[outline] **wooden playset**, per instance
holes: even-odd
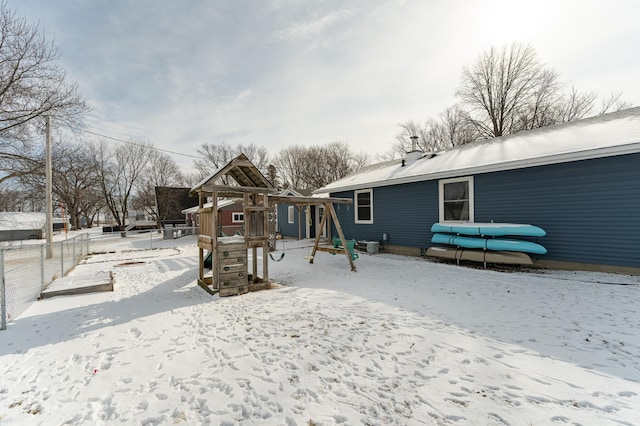
[[[321,205],[325,207],[320,227],[333,220],[341,242],[327,246],[320,245],[320,233],[316,237],[313,250],[308,262],[313,263],[317,251],[345,254],[349,262],[352,271],[356,271],[353,257],[343,233],[333,206],[334,203],[351,203],[352,199],[278,196],[273,195],[276,190],[269,180],[254,166],[244,154],[240,155],[199,183],[191,189],[191,194],[199,196],[200,230],[197,241],[199,252],[199,271],[198,284],[212,295],[217,293],[221,296],[237,295],[266,288],[270,285],[268,270],[269,252],[269,241],[273,236],[273,226],[270,226],[273,205],[280,203],[298,205]],[[244,226],[244,235],[236,235],[229,237],[220,237],[218,230],[218,200],[223,198],[241,198],[243,202]],[[205,250],[211,254],[211,275],[205,272]],[[247,252],[251,249],[251,273],[249,269]],[[262,260],[261,272],[258,267],[258,258]],[[209,198],[210,203],[205,207]]]

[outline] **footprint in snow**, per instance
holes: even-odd
[[[127,331],[135,337],[135,338],[139,338],[140,337],[142,333],[137,327],[134,327],[130,329]]]

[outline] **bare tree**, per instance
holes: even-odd
[[[434,134],[437,135],[433,151],[436,151],[466,144],[474,141],[478,139],[478,134],[468,113],[457,105],[446,109],[446,110],[440,114],[440,123],[433,123]]]
[[[52,155],[52,166],[53,172],[52,181],[54,195],[61,204],[65,206],[72,226],[76,229],[80,227],[80,218],[85,217],[89,226],[97,210],[105,205],[103,199],[99,197],[100,191],[94,162],[87,144],[82,142],[73,143],[67,142],[61,142],[54,144]]]
[[[34,171],[30,169],[17,169],[13,166],[18,162],[22,164],[31,164],[33,150],[31,146],[32,136],[43,124],[43,116],[53,116],[57,121],[77,124],[82,116],[88,109],[78,93],[77,84],[67,82],[65,72],[56,62],[59,56],[55,45],[47,41],[37,25],[31,24],[8,8],[5,1],[0,1],[0,168],[5,169],[4,179]]]
[[[199,180],[203,179],[225,165],[238,155],[244,153],[255,166],[265,174],[269,163],[268,153],[265,148],[257,146],[253,144],[245,145],[238,145],[233,147],[223,142],[219,144],[203,144],[197,152],[204,158],[194,160],[194,165],[199,174]],[[231,183],[225,180],[225,183]]]
[[[308,147],[294,146],[284,149],[275,157],[274,162],[284,184],[295,189],[306,189],[315,190],[365,167],[369,162],[369,156],[364,153],[353,153],[345,142],[336,141],[323,146],[312,146]]]
[[[463,68],[461,87],[455,92],[477,117],[474,121],[479,132],[487,138],[500,136],[517,131],[518,115],[534,103],[537,95],[543,98],[550,95],[545,88],[552,89],[556,76],[554,72],[545,70],[538,60],[534,49],[529,45],[524,46],[516,42],[499,50],[493,47],[482,54],[472,66]]]
[[[112,148],[104,141],[100,141],[94,148],[93,156],[98,177],[98,181],[108,209],[119,227],[123,227],[129,210],[129,204],[133,195],[133,189],[139,181],[151,155],[151,144],[140,142],[117,146]]]
[[[422,125],[410,120],[399,125],[401,129],[396,136],[396,144],[385,155],[377,157],[379,161],[384,162],[403,156],[413,148],[411,137],[417,135],[417,149],[426,152],[436,152],[475,141],[479,138],[476,128],[468,113],[457,105],[446,109],[440,115],[438,120],[428,119]]]
[[[602,104],[600,110],[600,114],[604,114],[610,112],[615,112],[620,111],[629,108],[633,105],[631,103],[621,100],[622,92],[614,93],[616,92],[611,92],[607,98],[603,99]]]
[[[19,189],[7,187],[0,187],[0,211],[22,211],[22,201],[21,192]]]
[[[572,86],[567,94],[564,95],[558,102],[556,106],[556,114],[557,122],[567,122],[583,118],[589,115],[593,108],[596,97],[595,93],[589,92],[581,92],[574,86]]]
[[[305,158],[306,148],[298,145],[294,145],[287,148],[283,149],[274,157],[273,162],[276,168],[278,174],[282,182],[283,186],[290,187],[296,189],[302,188],[303,176],[303,172],[306,164],[301,160]]]
[[[513,110],[513,121],[508,133],[514,133],[523,130],[529,130],[554,124],[559,121],[558,112],[558,106],[561,102],[561,87],[558,74],[555,70],[549,69],[541,69],[538,76],[535,79],[535,83],[527,98],[518,107]]]
[[[143,172],[141,173],[139,182],[136,186],[136,195],[132,199],[132,207],[145,212],[147,216],[154,218],[158,223],[159,228],[161,219],[156,208],[160,200],[156,200],[156,187],[181,187],[186,185],[185,179],[175,161],[167,155],[157,151],[150,151],[148,163]]]

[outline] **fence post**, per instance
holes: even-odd
[[[0,247],[0,330],[6,330],[7,323],[6,302],[6,291],[4,275],[4,250]]]
[[[41,277],[41,292],[44,290],[45,286],[45,245],[48,243],[44,243],[46,244],[41,245],[40,257]],[[49,251],[50,253],[50,250],[46,250]]]
[[[74,267],[77,263],[76,250],[76,237],[74,237],[73,240],[73,265]]]
[[[60,243],[61,251],[61,271],[60,278],[64,277],[64,242],[62,242]]]

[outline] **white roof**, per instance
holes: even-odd
[[[536,166],[640,152],[640,106],[615,113],[607,114],[563,124],[522,132],[516,134],[461,146],[440,152],[434,158],[429,155],[402,166],[400,161],[392,165],[369,169],[341,179],[315,191],[317,193],[330,193],[365,188],[400,184]]]
[[[43,212],[0,212],[0,230],[27,230],[44,229],[46,221],[46,214]],[[52,223],[61,223],[63,222],[62,218],[56,217],[52,217]]]
[[[241,201],[238,199],[219,199],[218,202],[218,209],[229,206],[235,203]],[[190,208],[182,210],[181,213],[185,214],[190,213],[197,213],[199,209],[199,206],[195,206]],[[213,203],[212,202],[208,202],[203,205],[203,208],[210,207],[212,207]]]

